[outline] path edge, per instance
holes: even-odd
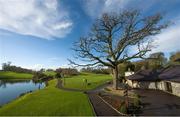
[[[86,94],[88,98],[88,102],[89,102],[91,107],[93,111],[94,116],[97,116],[96,112],[94,108],[94,106],[93,106],[88,94]]]
[[[120,112],[107,102],[101,97],[98,95],[97,96],[110,107],[118,113],[122,115],[123,116],[128,116],[128,115]]]

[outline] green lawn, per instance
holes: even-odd
[[[61,115],[61,116],[65,115],[72,116],[74,115],[79,116],[87,116],[85,115],[92,116],[93,114],[93,112],[87,96],[83,93],[79,92],[71,92],[65,91],[55,88],[56,82],[56,80],[53,80],[49,82],[49,86],[41,90],[33,92],[15,100],[8,104],[0,108],[0,115],[18,115],[16,116],[22,115],[31,116],[29,115],[34,115],[39,116],[37,115],[45,116],[52,115],[50,116],[57,115],[55,116]]]
[[[24,73],[19,73],[7,71],[0,71],[0,79],[30,79],[34,76],[32,74]]]
[[[44,74],[54,76],[56,75],[56,72],[52,71],[45,71]]]
[[[82,89],[85,90],[93,89],[102,84],[106,82],[107,81],[112,80],[112,76],[108,75],[100,74],[84,73],[82,73],[79,75],[68,78],[65,78],[65,87],[68,88]],[[87,79],[87,81],[89,84],[90,85],[85,85],[84,81],[83,80],[83,79]],[[63,80],[64,82],[64,79]]]

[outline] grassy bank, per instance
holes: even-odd
[[[39,115],[46,116],[51,115],[51,116],[65,115],[74,116],[72,115],[81,116],[89,115],[89,116],[93,115],[93,112],[91,107],[88,101],[88,97],[84,94],[80,92],[71,92],[65,91],[55,88],[56,82],[56,80],[53,80],[49,82],[49,86],[44,89],[28,94],[0,108],[0,115],[18,115],[16,116],[23,115]]]
[[[34,76],[32,74],[24,73],[19,73],[7,71],[0,71],[0,79],[30,79]]]
[[[65,78],[65,87],[68,88],[82,89],[87,90],[92,89],[106,82],[107,81],[112,80],[112,76],[103,74],[98,74],[86,73],[82,73],[79,75],[68,78]],[[87,79],[87,83],[90,85],[85,85],[85,83],[83,79]]]
[[[47,75],[55,76],[56,74],[56,72],[54,71],[45,71],[44,74]]]

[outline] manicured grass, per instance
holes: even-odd
[[[47,87],[43,89],[26,95],[20,98],[19,98],[12,102],[0,108],[0,115],[18,115],[16,116],[23,115],[34,115],[49,116],[47,115],[56,116],[60,115],[63,116],[76,116],[87,116],[85,115],[92,116],[93,114],[93,112],[87,97],[88,96],[83,93],[79,92],[73,92],[65,91],[55,88],[56,83],[57,83],[55,78],[54,80],[50,81],[48,87]]]
[[[82,73],[79,75],[68,78],[65,78],[65,87],[68,88],[72,88],[86,90],[93,89],[102,84],[106,82],[107,81],[108,81],[112,80],[112,76],[103,74],[99,74],[87,73]],[[89,84],[90,85],[85,85],[85,83],[83,79],[87,79],[87,81]],[[63,80],[64,82],[64,79]]]
[[[56,75],[56,72],[52,71],[45,71],[44,74],[54,76]]]
[[[8,71],[0,71],[0,79],[30,79],[34,76],[32,74],[24,73],[19,73]]]

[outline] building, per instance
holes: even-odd
[[[180,96],[180,65],[173,65],[175,66],[170,66],[164,69],[156,70],[141,70],[132,75],[126,77],[127,81],[126,81],[130,87],[134,88],[151,89],[156,89],[164,91],[175,95]]]

